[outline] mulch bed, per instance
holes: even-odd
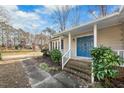
[[[119,71],[119,76],[115,79],[112,80],[112,82],[114,86],[114,87],[123,88],[124,88],[124,67],[116,67]]]
[[[114,79],[111,81],[114,86],[112,87],[120,88],[124,88],[124,77],[121,77]]]
[[[36,57],[35,60],[37,60],[36,64],[39,68],[40,63],[44,63],[48,64],[49,67],[53,67],[59,69],[57,70],[52,70],[48,72],[52,75],[54,75],[62,71],[61,66],[60,64],[55,64],[57,63],[52,62],[51,58],[47,56],[39,56],[41,57]]]
[[[27,77],[26,78],[26,73],[25,73],[21,63],[19,62],[11,62],[13,63],[1,64],[0,65],[0,88],[26,88],[31,87],[29,83],[29,81]]]

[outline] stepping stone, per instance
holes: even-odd
[[[29,81],[31,85],[31,87],[39,82],[41,82],[41,81],[31,78],[29,78]]]
[[[38,68],[37,67],[33,65],[28,65],[30,66],[26,66],[25,68],[28,73],[31,72],[38,70]]]
[[[32,87],[37,88],[65,88],[65,86],[61,83],[52,77],[49,77],[44,80],[32,86]]]
[[[24,60],[23,62],[24,66],[35,65],[35,62],[31,60]]]
[[[71,78],[73,77],[69,75],[71,74],[65,72],[61,72],[53,76],[55,79],[62,83],[65,87],[72,88],[79,87],[80,84],[79,84],[77,79]]]
[[[40,71],[42,70],[38,71],[40,70],[35,70],[33,71],[29,73],[28,73],[30,78],[40,81],[41,81],[50,76],[52,76],[50,74],[44,71]]]

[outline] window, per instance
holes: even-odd
[[[60,42],[58,42],[58,49],[60,49]]]
[[[64,49],[64,40],[61,40],[61,49]]]
[[[57,41],[56,43],[56,47],[55,47],[57,50]]]
[[[51,50],[54,48],[52,47],[53,45],[51,41],[50,44]]]
[[[52,46],[53,44],[52,48],[53,47],[52,49],[54,49],[54,42],[53,42]]]

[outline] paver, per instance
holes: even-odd
[[[70,74],[66,72],[63,72],[63,71],[57,74],[56,74],[53,76],[49,73],[45,71],[38,68],[38,67],[33,63],[37,61],[35,60],[26,60],[28,61],[24,61],[23,64],[23,65],[28,76],[30,81],[31,87],[36,88],[72,88],[85,87],[87,86],[85,81],[83,84],[83,87],[80,82],[81,81],[79,81]]]
[[[83,81],[83,86],[81,85],[80,81],[75,78],[70,74],[66,72],[61,72],[55,75],[54,76],[55,80],[56,79],[64,85],[69,88],[74,88],[82,86],[81,87],[86,87],[87,86],[85,81],[84,83]]]
[[[41,82],[40,82],[36,85],[33,87],[38,88],[64,88],[65,86],[63,84],[52,77],[48,77],[50,78],[47,78]]]
[[[35,70],[37,71],[33,71],[29,73],[30,78],[31,78],[41,81],[50,76],[50,74],[44,71],[43,71]]]

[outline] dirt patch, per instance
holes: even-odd
[[[11,62],[13,63],[4,64],[0,64],[0,87],[7,88],[20,88],[31,87],[29,83],[29,81],[27,77],[26,78],[26,73],[25,73],[21,63],[19,62]]]
[[[40,69],[40,64],[43,63],[47,64],[48,66],[48,70],[49,68],[48,72],[52,75],[54,75],[62,71],[61,69],[61,65],[57,64],[53,62],[52,61],[50,57],[43,56],[35,58],[36,62],[37,60],[36,64]]]

